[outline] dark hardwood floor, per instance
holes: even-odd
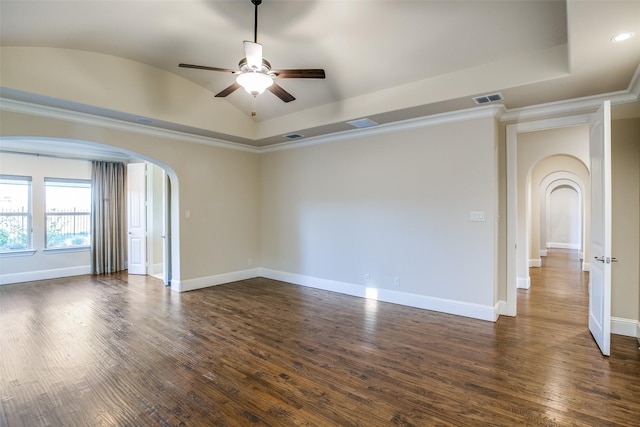
[[[640,424],[640,352],[635,338],[613,335],[611,358],[602,357],[587,329],[587,276],[579,271],[579,261],[573,251],[553,250],[540,269],[532,269],[532,289],[520,292],[517,318],[502,317],[493,323],[350,297],[264,279],[255,279],[179,294],[173,293],[154,278],[118,274],[98,277],[85,276],[0,287],[0,426],[210,426],[215,425],[398,426],[514,426],[519,425],[636,426]]]

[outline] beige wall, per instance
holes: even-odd
[[[612,316],[627,319],[640,319],[640,255],[640,118],[635,119],[615,120],[612,124],[612,255],[620,261],[612,266]]]
[[[261,189],[261,250],[263,267],[315,278],[493,307],[497,301],[496,286],[497,245],[496,241],[498,193],[497,180],[497,125],[491,117],[379,134],[355,134],[351,138],[337,142],[266,153],[262,155]],[[482,222],[469,222],[470,211],[484,211],[486,220]],[[394,277],[399,277],[399,285],[394,284]]]
[[[227,273],[248,270],[248,258],[259,260],[258,243],[258,192],[259,156],[255,153],[199,144],[178,139],[144,134],[23,114],[3,111],[1,116],[3,137],[22,136],[79,140],[108,145],[132,152],[167,169],[172,179],[172,206],[175,224],[172,230],[175,244],[180,246],[174,257],[173,274],[176,281],[183,282],[192,279],[201,279]],[[185,218],[186,210],[190,211],[190,218]]]

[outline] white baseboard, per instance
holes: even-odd
[[[58,278],[82,275],[91,274],[91,270],[90,266],[79,266],[77,267],[71,267],[56,269],[45,270],[25,272],[18,273],[4,274],[0,275],[0,285],[3,285],[40,280],[54,279]]]
[[[548,242],[547,244],[547,248],[568,249],[581,249],[580,244],[576,243],[553,242]]]
[[[530,287],[530,277],[525,277],[527,278],[517,278],[517,288],[520,289],[529,289]]]
[[[547,249],[543,249],[545,250],[539,250],[539,256],[544,257],[546,257],[548,253]]]
[[[530,259],[529,262],[529,267],[532,268],[537,268],[541,267],[541,260],[540,258],[538,259]]]
[[[585,272],[589,272],[590,270],[590,263],[586,262],[583,262],[582,265],[582,271]]]
[[[260,276],[274,280],[278,280],[298,285],[335,292],[343,294],[413,307],[490,321],[496,321],[499,315],[500,303],[490,306],[409,293],[385,289],[373,289],[360,285],[279,271],[264,268],[260,268]]]
[[[171,280],[171,289],[180,292],[184,292],[209,287],[241,280],[245,280],[259,276],[259,268],[251,269],[227,273],[205,277],[185,280]]]
[[[639,345],[640,343],[640,319],[636,324],[636,337],[638,341]]]
[[[637,335],[640,322],[634,319],[628,319],[615,317],[611,317],[611,333],[614,334],[632,337],[639,337]]]

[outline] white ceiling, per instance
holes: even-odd
[[[366,115],[381,123],[474,107],[471,97],[485,93],[502,92],[506,108],[513,109],[556,101],[627,90],[640,63],[640,1],[573,1],[514,0],[386,1],[326,0],[304,1],[265,0],[259,8],[258,41],[264,45],[264,55],[275,69],[300,68],[325,68],[327,79],[284,79],[276,81],[298,99],[286,105],[269,92],[258,96],[256,123],[270,126],[284,117],[304,117],[296,127],[296,120],[287,120],[286,131],[312,136],[349,129],[341,115],[337,121],[312,119],[324,110],[348,111],[354,103],[370,104]],[[104,0],[100,1],[60,0],[0,0],[0,38],[2,46],[30,46],[78,49],[122,57],[148,64],[189,79],[210,90],[212,96],[233,82],[232,74],[179,68],[181,62],[235,69],[243,54],[241,41],[253,39],[253,4],[248,0],[218,1],[186,0],[163,1],[145,0]],[[251,110],[251,96],[239,90],[228,97],[215,99],[248,115]],[[283,142],[282,132],[276,135],[259,134],[255,141],[222,134],[227,140],[258,146]],[[610,38],[621,31],[635,31],[636,37],[624,43],[612,44]],[[55,100],[46,100],[22,94],[28,101],[56,104]],[[85,107],[59,101],[58,106],[81,110]],[[163,123],[158,126],[184,130],[179,124]],[[188,129],[191,133],[209,135],[204,130]],[[122,114],[119,119],[137,119]],[[85,111],[97,112],[87,105]]]

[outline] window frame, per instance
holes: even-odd
[[[87,250],[91,248],[92,228],[91,218],[92,214],[91,197],[91,193],[93,190],[91,180],[87,179],[57,178],[51,177],[45,177],[43,189],[44,195],[44,226],[43,231],[44,233],[43,250],[47,252],[68,251]],[[88,217],[88,230],[89,244],[57,246],[50,246],[49,237],[49,217],[54,215],[60,217],[79,217]],[[47,195],[47,188],[50,183],[53,187],[56,184],[71,184],[70,187],[81,188],[88,188],[90,191],[89,212],[57,212],[48,210]]]
[[[4,256],[8,256],[25,254],[29,255],[35,253],[33,249],[33,221],[32,178],[31,176],[4,174],[0,174],[0,183],[6,184],[10,184],[11,181],[20,182],[27,187],[27,212],[0,212],[0,217],[26,217],[26,244],[24,248],[10,249],[0,249],[0,255]]]

